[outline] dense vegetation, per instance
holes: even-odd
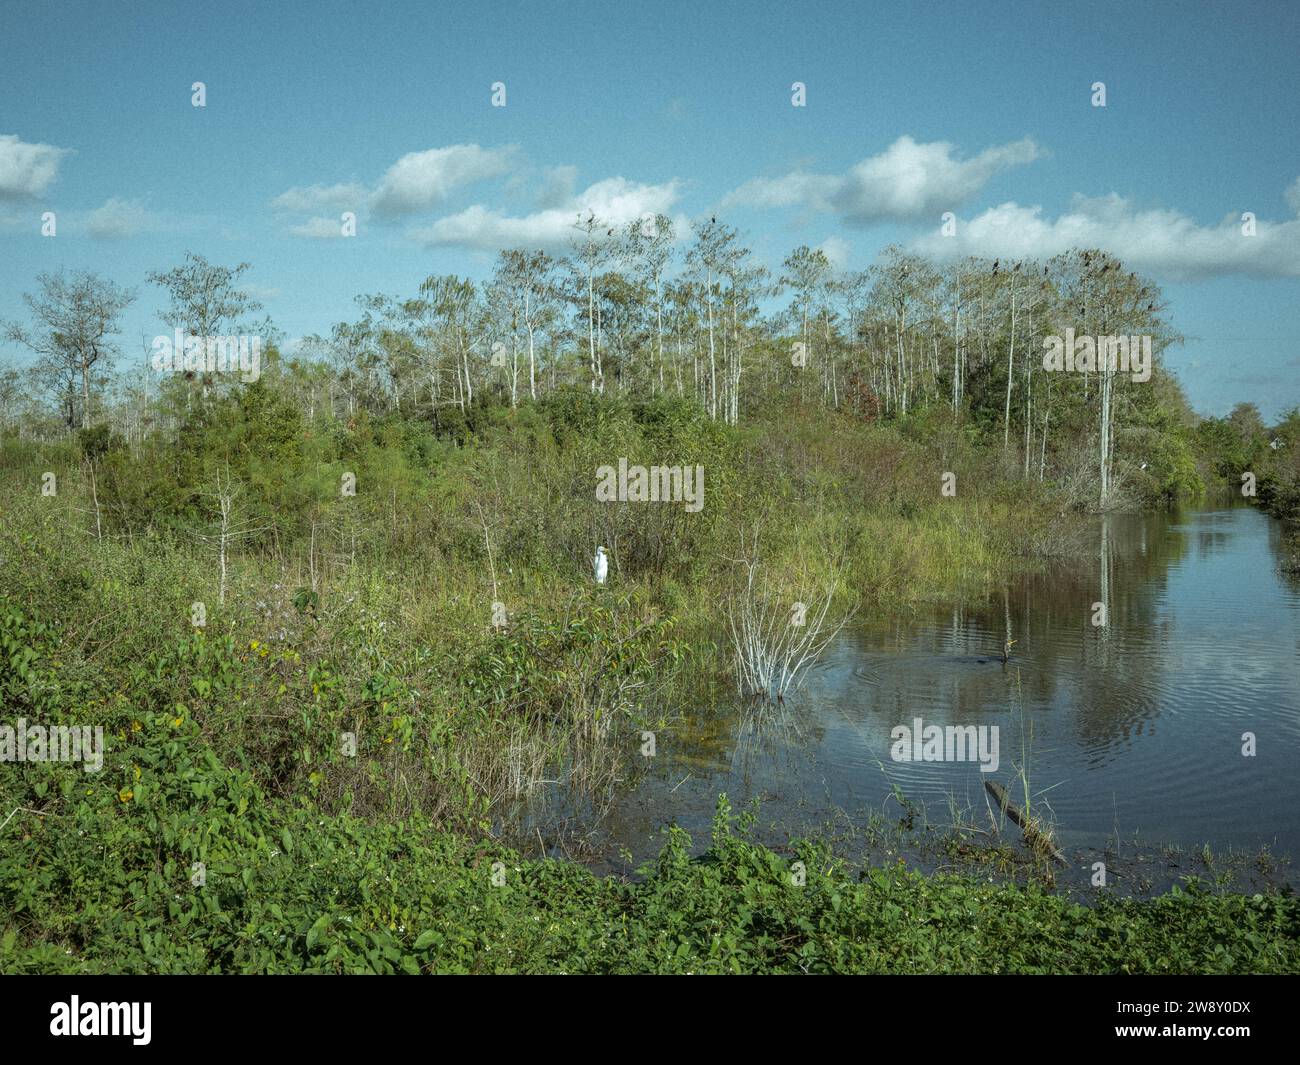
[[[671,244],[637,227],[603,243],[589,226],[570,263],[507,254],[489,285],[432,277],[411,298],[366,298],[362,314],[285,358],[270,344],[256,381],[199,369],[161,380],[111,374],[113,321],[131,295],[90,275],[42,279],[30,325],[12,324],[8,335],[40,352],[34,371],[0,374],[0,694],[6,719],[103,725],[108,748],[102,773],[50,762],[0,765],[0,967],[6,971],[455,970],[484,971],[1295,971],[1295,900],[1192,893],[1083,909],[1039,891],[875,870],[858,878],[815,843],[781,857],[733,833],[724,810],[711,850],[697,861],[676,832],[644,881],[601,880],[563,861],[524,861],[505,847],[518,813],[550,777],[592,796],[630,767],[642,731],[669,718],[683,697],[730,698],[732,683],[721,625],[748,563],[761,561],[768,602],[827,599],[837,612],[975,597],[1014,570],[1070,554],[1083,510],[1164,503],[1257,477],[1259,501],[1295,514],[1300,417],[1267,428],[1249,405],[1220,420],[1196,418],[1157,359],[1171,336],[1155,289],[1100,253],[1078,253],[1047,264],[961,264],[944,270],[894,251],[867,275],[836,279],[819,253],[800,248],[785,264],[791,305],[764,318],[759,305],[777,296],[728,229],[709,224],[670,280]],[[1151,381],[1041,371],[1041,338],[1077,300],[1079,331],[1150,332],[1159,340]],[[194,258],[152,278],[171,299],[163,320],[196,333],[237,332],[257,307],[237,290],[239,272]],[[620,461],[704,468],[704,508],[597,501],[595,469]],[[610,551],[610,584],[592,586],[589,560],[598,542]],[[808,869],[802,888],[788,880],[796,856]]]
[[[1217,895],[1195,887],[1143,903],[1104,900],[1089,909],[1031,887],[1001,887],[962,877],[927,878],[904,869],[872,869],[857,876],[811,842],[784,858],[737,835],[722,800],[710,851],[693,861],[683,832],[672,830],[658,859],[638,883],[598,878],[568,861],[524,859],[501,847],[448,836],[420,816],[388,823],[326,816],[298,805],[268,802],[247,773],[229,770],[214,759],[190,724],[149,714],[129,740],[129,754],[144,770],[125,803],[106,786],[65,777],[43,796],[51,815],[30,821],[29,833],[6,847],[0,878],[7,925],[0,937],[0,968],[7,972],[741,973],[762,972],[1280,973],[1300,971],[1300,902],[1290,895]],[[191,885],[195,861],[205,865],[205,885]]]

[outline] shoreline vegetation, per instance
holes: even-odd
[[[672,284],[664,271],[673,247],[631,229],[611,246],[586,233],[567,264],[505,254],[490,284],[430,277],[413,297],[366,297],[361,314],[288,356],[268,341],[258,374],[108,374],[113,320],[42,332],[41,306],[79,308],[68,285],[94,292],[102,278],[41,279],[30,322],[7,332],[42,353],[34,373],[0,372],[0,693],[5,719],[104,728],[104,769],[38,760],[0,764],[0,972],[1300,972],[1300,905],[1287,887],[1248,894],[1202,878],[1153,898],[1066,899],[1041,877],[995,870],[1013,837],[961,840],[958,873],[853,865],[815,838],[773,851],[721,797],[710,848],[698,856],[678,828],[639,878],[598,877],[574,861],[524,857],[518,814],[553,780],[596,803],[637,758],[643,735],[670,722],[689,698],[776,698],[772,679],[856,611],[877,615],[975,599],[1017,574],[1085,557],[1088,516],[1100,509],[1165,507],[1252,481],[1253,501],[1293,524],[1300,504],[1300,413],[1268,427],[1248,403],[1221,419],[1195,416],[1160,360],[1173,335],[1156,288],[1099,252],[1076,252],[1048,263],[934,265],[892,250],[863,277],[839,278],[806,247],[785,261],[786,309],[764,314],[777,280],[758,281],[734,230],[702,226]],[[189,255],[184,266],[150,277],[170,302],[164,321],[199,335],[248,333],[239,273]],[[1154,336],[1150,378],[1042,371],[1041,340],[1079,303],[1078,332]],[[702,469],[700,506],[598,497],[599,469]],[[819,627],[793,643],[772,642],[772,617],[800,603]],[[596,545],[609,551],[608,584],[590,579]]]

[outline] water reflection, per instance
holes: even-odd
[[[893,785],[940,817],[953,797],[958,806],[983,807],[982,776],[976,763],[891,762],[890,731],[897,724],[998,725],[1001,734],[1002,782],[1024,764],[1034,792],[1049,802],[1065,846],[1101,846],[1115,836],[1189,845],[1252,848],[1269,843],[1281,854],[1300,855],[1300,682],[1300,591],[1277,568],[1282,537],[1275,522],[1245,507],[1170,515],[1115,516],[1097,521],[1093,561],[1032,576],[1001,589],[978,607],[933,609],[904,617],[875,618],[842,635],[797,701],[774,707],[733,707],[690,714],[683,728],[661,739],[658,755],[642,779],[619,794],[602,827],[611,845],[646,857],[659,847],[659,827],[675,819],[702,840],[717,792],[726,790],[734,803],[761,796],[764,820],[796,832],[881,809]],[[1245,731],[1257,735],[1257,756],[1241,756]]]

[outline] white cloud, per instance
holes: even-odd
[[[968,221],[959,221],[955,236],[944,237],[939,229],[912,243],[916,250],[940,258],[971,255],[1009,259],[1050,257],[1073,248],[1098,248],[1112,253],[1129,266],[1170,280],[1193,280],[1232,274],[1257,277],[1300,277],[1300,219],[1276,223],[1257,220],[1255,236],[1243,236],[1240,213],[1231,214],[1215,225],[1203,226],[1175,209],[1136,209],[1130,201],[1113,193],[1102,198],[1075,197],[1070,210],[1054,219],[1045,218],[1041,206],[1029,207],[1010,202],[988,209]]]
[[[1300,177],[1297,177],[1295,181],[1288,187],[1284,194],[1287,203],[1298,216],[1300,216]]]
[[[548,168],[544,173],[542,187],[537,198],[537,206],[542,209],[548,209],[561,207],[572,199],[575,191],[578,172],[577,166],[566,165]]]
[[[444,202],[453,191],[467,185],[499,176],[511,168],[517,149],[512,146],[495,149],[484,149],[475,144],[444,147],[405,155],[386,172],[375,191],[370,206],[379,215],[393,216],[426,210]]]
[[[291,188],[273,200],[271,206],[276,209],[294,212],[309,212],[324,209],[355,210],[363,206],[371,195],[365,187],[355,182],[328,186],[318,185]]]
[[[100,207],[90,212],[87,217],[86,228],[91,237],[102,240],[125,239],[152,227],[148,211],[137,201],[124,200],[116,197],[109,199]]]
[[[427,245],[450,245],[486,250],[521,247],[558,251],[563,249],[576,235],[574,224],[580,215],[592,213],[610,228],[616,228],[647,214],[668,213],[678,198],[678,181],[649,185],[630,182],[620,176],[597,182],[562,205],[519,217],[511,217],[478,204],[441,219],[430,226],[411,232],[413,238]]]
[[[994,175],[1011,168],[1026,165],[1046,154],[1030,137],[986,150],[971,160],[954,158],[954,146],[946,142],[919,143],[905,135],[880,154],[863,160],[842,175],[821,175],[799,170],[774,178],[755,178],[727,195],[724,206],[784,207],[799,206],[836,215],[849,224],[861,225],[890,220],[914,220],[952,210],[979,192]]]
[[[811,174],[805,171],[795,171],[777,178],[754,178],[730,193],[723,199],[723,207],[740,206],[763,208],[781,208],[795,206],[807,206],[826,211],[832,210],[831,201],[837,189],[841,187],[844,179],[831,176]]]
[[[847,241],[837,236],[830,236],[815,249],[822,251],[833,268],[839,271],[845,267],[851,253],[851,246]]]
[[[287,231],[290,235],[306,239],[320,240],[343,239],[342,222],[336,218],[315,216],[295,226],[290,227]]]
[[[23,142],[15,135],[0,135],[0,199],[41,196],[57,176],[60,162],[72,150],[59,148],[45,144],[32,144]]]
[[[390,219],[431,209],[444,203],[452,193],[466,186],[502,175],[514,167],[518,149],[514,146],[486,149],[476,144],[462,144],[406,154],[391,166],[372,188],[357,182],[292,187],[270,201],[273,209],[291,213],[316,215],[288,228],[287,233],[309,239],[326,239],[338,236],[338,221],[318,215],[325,211],[354,211],[360,215],[369,212],[380,218]],[[552,172],[562,180],[567,167]]]

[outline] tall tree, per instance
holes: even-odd
[[[664,285],[666,268],[671,258],[675,235],[672,220],[661,213],[629,223],[625,234],[626,254],[642,282],[653,295],[653,308],[655,319],[655,351],[658,370],[658,388],[661,393],[664,389]],[[654,376],[652,370],[651,379],[653,393]]]
[[[570,270],[585,288],[589,362],[591,375],[590,388],[593,393],[604,391],[604,377],[597,337],[595,286],[595,278],[610,257],[612,250],[609,240],[614,231],[589,211],[586,219],[579,217],[574,226],[578,234],[571,243],[572,254],[569,263]]]
[[[710,416],[716,419],[718,412],[718,379],[716,349],[717,304],[720,296],[719,280],[732,254],[737,235],[735,229],[712,218],[707,222],[695,224],[696,241],[687,255],[687,268],[702,284],[702,294],[705,304],[709,357],[708,402]]]
[[[109,370],[118,350],[111,337],[119,332],[117,319],[135,297],[133,292],[89,271],[82,271],[69,275],[61,271],[38,275],[39,293],[22,296],[34,320],[29,327],[15,322],[7,325],[6,336],[37,353],[45,377],[65,383],[81,381],[81,427],[90,427],[92,413],[91,388],[93,375]],[[69,394],[66,419],[70,428],[76,423],[74,405]]]
[[[159,313],[164,322],[195,337],[206,338],[223,336],[256,329],[268,345],[275,339],[267,334],[273,329],[268,318],[257,328],[247,322],[246,317],[263,309],[263,305],[239,287],[239,279],[251,266],[247,261],[230,268],[211,263],[203,256],[187,252],[182,264],[166,271],[152,272],[147,275],[149,281],[162,287],[169,297],[169,306]],[[206,368],[199,376],[205,398],[214,383]]]
[[[551,318],[555,297],[555,289],[552,277],[555,266],[554,260],[543,251],[508,250],[502,252],[497,269],[497,281],[506,293],[515,328],[522,328],[526,334],[529,366],[529,395],[534,401],[537,397],[537,370],[536,347],[538,333]]]
[[[808,361],[812,361],[812,335],[810,331],[810,320],[818,303],[824,297],[824,287],[830,276],[830,262],[823,251],[802,245],[784,259],[781,282],[792,289],[795,299],[793,310],[801,325],[801,339],[805,360],[800,369],[806,369]],[[800,374],[802,396],[804,392],[804,375]]]

